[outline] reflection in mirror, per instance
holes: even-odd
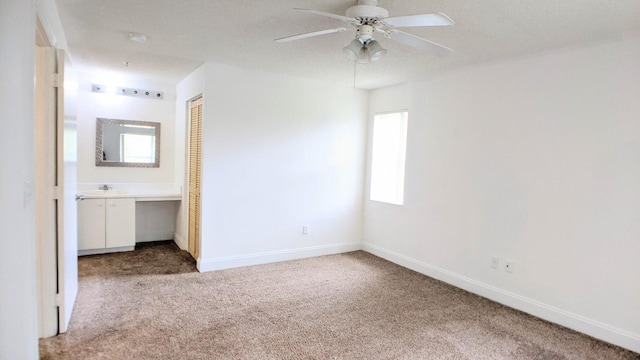
[[[159,167],[160,143],[160,123],[140,121],[122,120],[98,118],[96,126],[96,166],[127,167]]]

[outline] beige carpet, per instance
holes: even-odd
[[[194,263],[171,243],[149,245],[133,252],[83,257],[79,260],[80,290],[68,333],[40,341],[41,358],[46,359],[640,359],[639,355],[508,308],[403,268],[364,252],[358,252],[200,274],[195,271]]]

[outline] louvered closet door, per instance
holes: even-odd
[[[201,207],[201,185],[202,143],[201,139],[202,121],[202,97],[191,101],[190,106],[190,127],[189,170],[189,217],[188,250],[191,255],[197,260],[200,254],[200,229]]]

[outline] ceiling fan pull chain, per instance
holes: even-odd
[[[354,65],[354,69],[353,74],[354,72],[353,79],[353,87],[355,90],[356,86],[356,75],[357,61],[353,61]]]

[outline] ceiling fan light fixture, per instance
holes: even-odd
[[[343,48],[343,53],[352,61],[357,61],[361,56],[362,51],[364,50],[363,44],[357,39],[352,40],[348,45]]]
[[[368,55],[369,59],[371,62],[376,61],[383,57],[386,54],[387,50],[382,47],[377,40],[373,40],[366,44],[366,48]]]
[[[370,63],[370,60],[368,55],[366,49],[363,49],[361,53],[361,54],[356,61],[359,64],[366,64]]]

